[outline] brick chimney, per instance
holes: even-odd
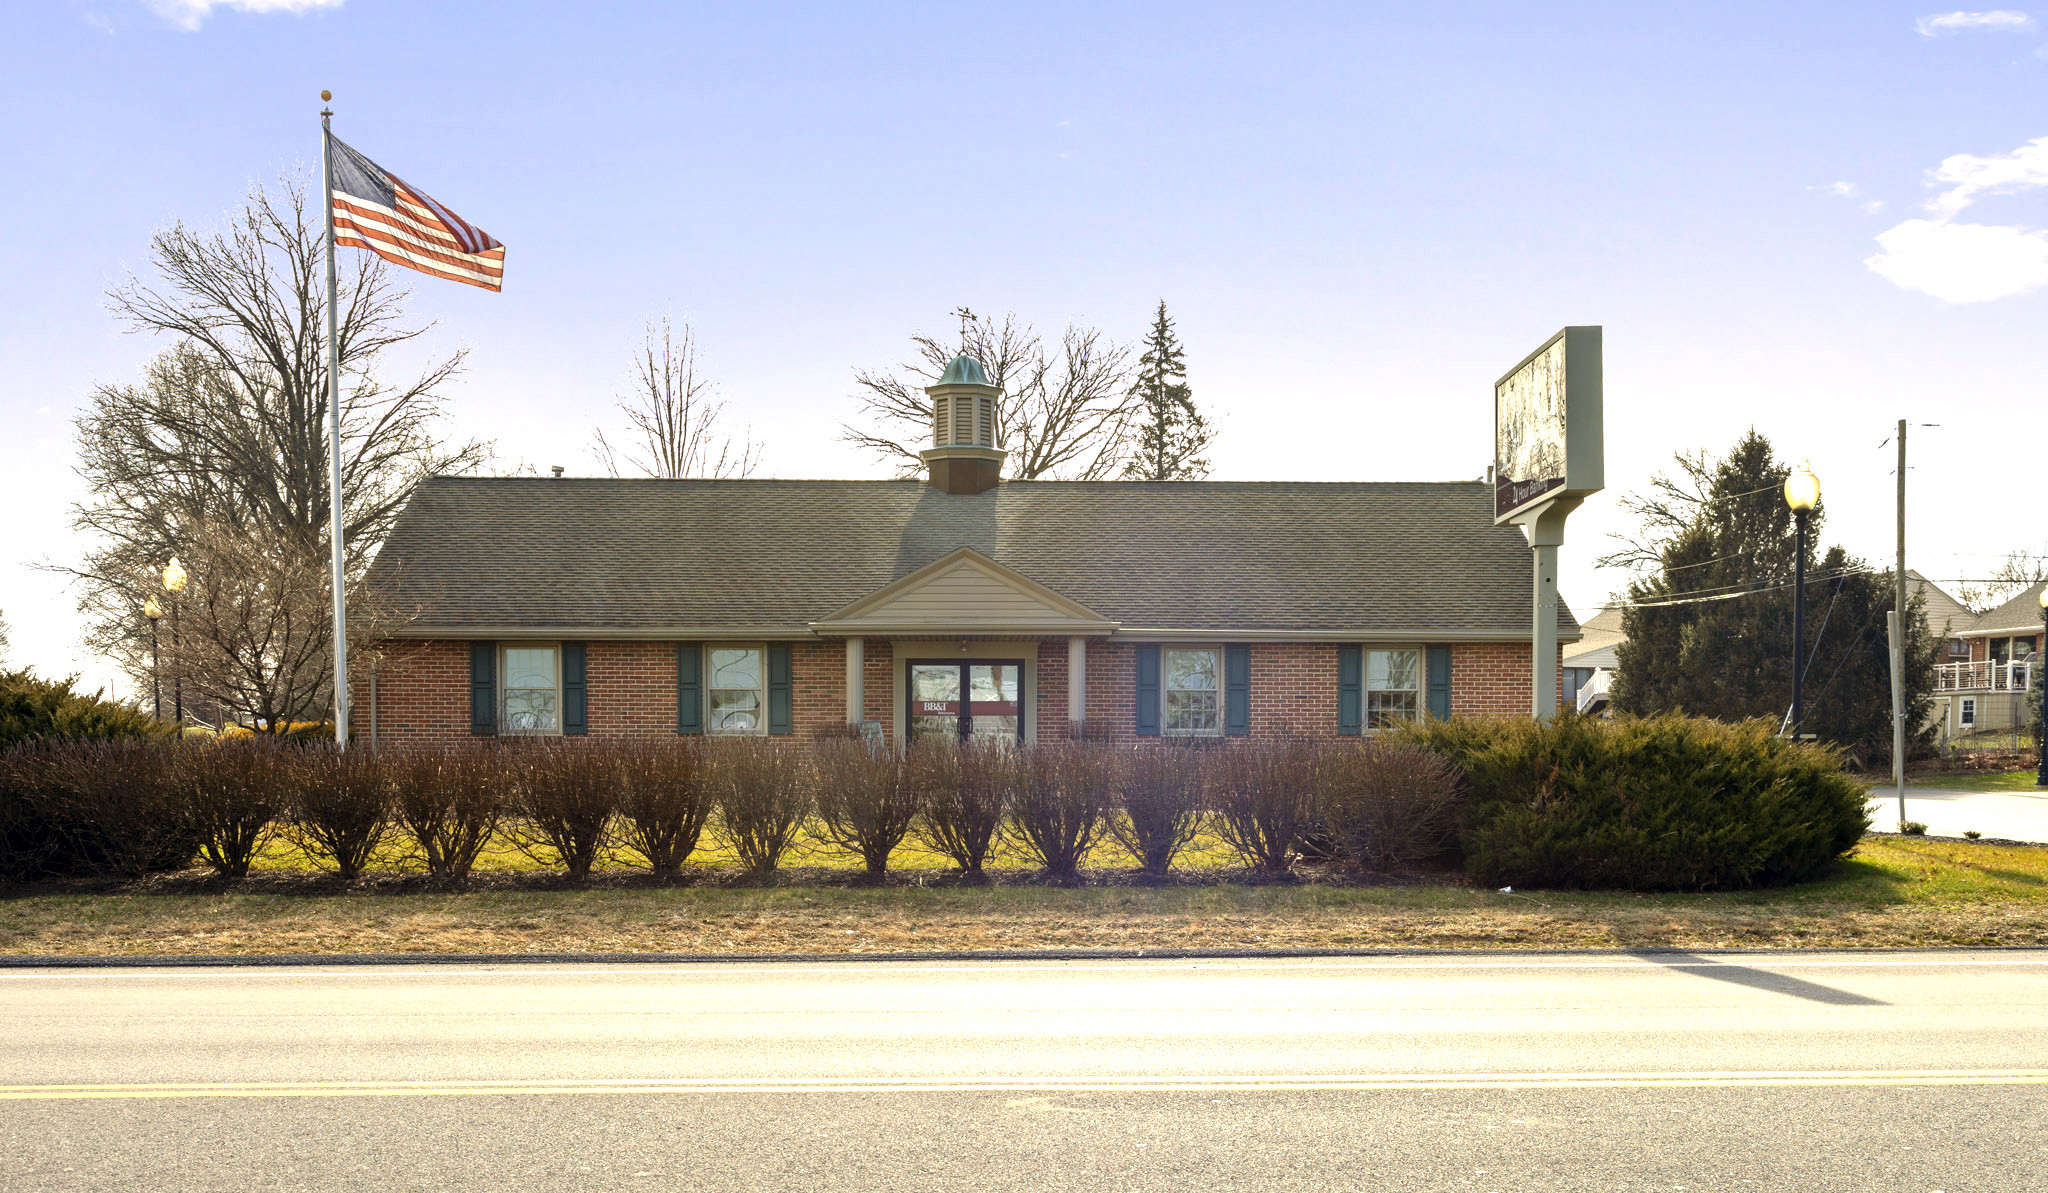
[[[950,494],[978,494],[997,485],[1006,452],[995,447],[995,427],[997,387],[989,383],[979,362],[963,354],[953,359],[938,383],[925,388],[933,403],[933,446],[919,453],[928,466],[928,481],[932,486]]]

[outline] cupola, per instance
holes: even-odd
[[[933,407],[933,446],[919,453],[928,466],[929,484],[949,494],[977,494],[996,486],[1006,452],[996,447],[996,400],[1000,390],[989,382],[980,363],[965,354],[954,357],[937,383],[925,388]]]

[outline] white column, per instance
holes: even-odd
[[[856,636],[845,639],[846,665],[846,718],[849,723],[857,724],[864,720],[864,640]]]
[[[1086,719],[1086,638],[1076,636],[1068,639],[1068,702],[1070,726],[1079,727]]]

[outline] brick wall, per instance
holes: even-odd
[[[351,724],[355,733],[366,737],[374,731],[380,744],[419,741],[444,741],[467,738],[470,730],[469,689],[469,643],[437,641],[399,644],[386,647],[386,656],[375,675],[376,719],[374,730],[370,718],[371,684],[359,680],[351,691]]]
[[[1494,715],[1527,716],[1531,713],[1530,672],[1531,647],[1523,644],[1461,644],[1452,646],[1452,715]],[[1558,706],[1563,707],[1562,675],[1560,671]]]
[[[586,646],[587,704],[588,729],[591,736],[626,736],[674,733],[676,714],[676,648],[673,642],[617,642],[591,641]]]

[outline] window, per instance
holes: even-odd
[[[1964,697],[1960,699],[1959,723],[1960,729],[1969,730],[1974,729],[1976,724],[1977,703],[1975,697]]]
[[[1418,715],[1419,652],[1415,650],[1369,650],[1365,652],[1366,729],[1376,729],[1415,719]]]
[[[709,703],[708,731],[712,733],[745,734],[766,732],[764,650],[756,646],[737,647],[715,646],[708,649],[709,667],[708,699]]]
[[[1969,653],[1969,646],[1966,639],[1958,638],[1951,638],[1948,642],[1948,652],[1950,656],[1958,658],[1966,658]]]
[[[501,655],[501,732],[512,734],[550,734],[560,732],[559,654],[556,646],[504,646]]]
[[[1577,708],[1580,694],[1593,677],[1594,668],[1566,667],[1563,671],[1565,706],[1571,708]]]
[[[1163,732],[1168,735],[1209,736],[1219,735],[1222,731],[1221,652],[1213,648],[1165,648],[1162,652],[1164,707]]]

